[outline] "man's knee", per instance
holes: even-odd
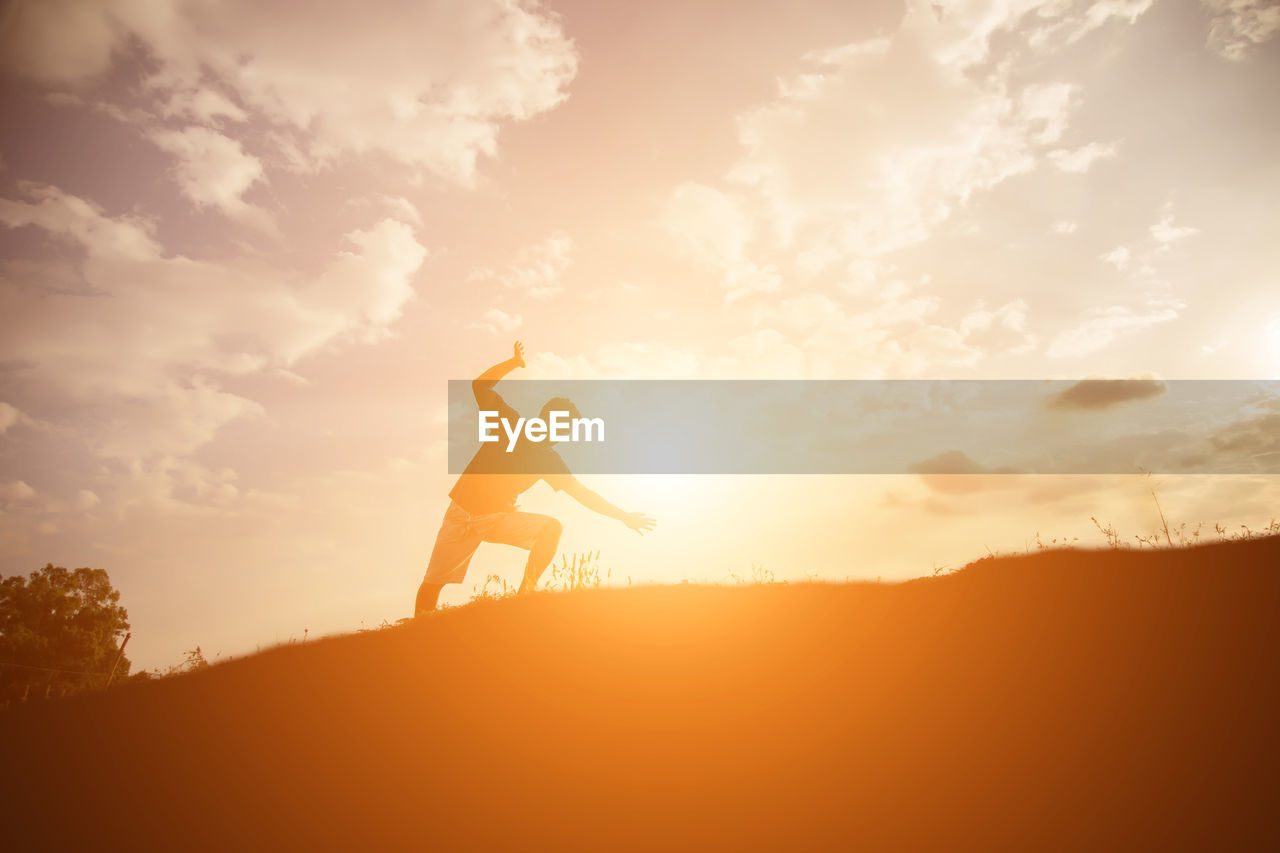
[[[549,544],[557,544],[563,531],[563,527],[561,522],[554,518],[548,518],[539,532],[537,539],[541,542]]]

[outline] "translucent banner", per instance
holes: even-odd
[[[957,474],[1280,473],[1280,380],[1086,380],[570,380],[502,381],[492,388],[511,409],[504,409],[481,389],[482,409],[471,381],[449,381],[448,471],[460,474],[483,447],[477,465],[492,473],[554,474],[562,462],[577,474]]]

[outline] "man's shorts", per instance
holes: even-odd
[[[514,510],[487,514],[470,514],[455,502],[451,502],[444,516],[429,562],[424,582],[435,584],[462,583],[471,560],[481,542],[506,544],[525,549],[531,549],[537,535],[551,518],[545,515]]]

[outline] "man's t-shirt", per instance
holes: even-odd
[[[512,452],[506,452],[507,442],[504,434],[500,441],[483,444],[459,477],[448,496],[471,514],[482,514],[514,510],[516,498],[541,479],[547,479],[554,489],[560,489],[552,476],[571,473],[563,460],[547,442],[529,442],[521,436]],[[500,417],[515,423],[519,415],[493,391],[494,405]]]

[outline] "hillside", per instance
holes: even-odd
[[[423,625],[286,646],[189,675],[68,700],[15,706],[0,715],[4,786],[0,816],[5,849],[128,847],[134,850],[373,850],[406,849],[633,850],[922,848],[1273,848],[1280,839],[1280,785],[1280,539],[1274,538],[1172,551],[1068,551],[980,561],[953,575],[899,584],[634,587],[509,599],[441,613]]]

